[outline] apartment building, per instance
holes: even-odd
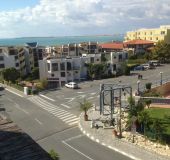
[[[125,51],[121,51],[123,52],[112,52],[106,55],[107,62],[108,64],[108,68],[109,72],[111,72],[113,74],[118,74],[116,73],[120,71],[119,70],[121,67],[122,63],[126,61],[128,58],[128,53]]]
[[[55,58],[49,58],[42,60],[39,61],[39,65],[40,79],[47,79],[49,88],[58,88],[71,81],[79,81],[82,79],[86,79],[87,75],[87,67],[86,69],[85,64],[88,60],[88,58],[86,57],[82,57],[64,58],[59,58],[53,57]]]
[[[0,69],[8,68],[12,68],[12,67],[17,69],[21,74],[22,75],[26,75],[26,66],[25,59],[24,48],[22,47],[0,47]]]
[[[170,25],[164,25],[160,26],[160,28],[143,29],[139,29],[135,31],[131,31],[127,32],[125,38],[124,37],[125,41],[140,39],[143,40],[147,40],[157,42],[163,40],[167,43],[170,44]]]
[[[26,43],[25,46],[26,47],[29,49],[30,55],[32,55],[33,61],[32,60],[33,64],[33,67],[38,67],[38,61],[43,59],[43,58],[46,54],[46,47],[44,46],[38,46],[38,43],[36,42],[32,42],[30,43]]]

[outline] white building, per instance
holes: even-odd
[[[127,60],[128,58],[128,53],[124,51],[120,52],[111,52],[109,56],[107,57],[109,65],[111,66],[109,67],[112,74],[116,74],[121,67],[121,64]]]
[[[88,58],[84,57],[76,57],[72,58],[61,58],[47,59],[41,60],[39,61],[39,65],[40,79],[47,79],[48,81],[49,88],[57,88],[63,86],[64,86],[64,84],[69,82],[72,81],[79,81],[82,79],[86,79],[87,73],[87,69],[85,66],[86,61],[87,63]]]
[[[16,68],[21,74],[22,75],[26,75],[26,69],[25,56],[25,52],[23,47],[0,47],[0,68],[1,70],[7,68]]]

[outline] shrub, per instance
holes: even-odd
[[[146,83],[145,86],[147,90],[150,90],[152,85],[152,83]]]

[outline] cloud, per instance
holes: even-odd
[[[12,11],[0,11],[0,37],[8,37],[31,36],[46,36],[69,35],[98,34],[112,34],[117,32],[120,33],[125,32],[136,27],[153,27],[156,25],[157,28],[162,23],[168,24],[170,17],[170,0],[133,0],[129,1],[125,0],[118,1],[118,0],[66,0],[40,0],[39,4],[38,4],[33,7],[27,7]]]

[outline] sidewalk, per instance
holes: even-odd
[[[155,152],[147,150],[141,147],[134,143],[131,143],[121,139],[116,138],[112,133],[113,129],[102,129],[104,128],[100,127],[100,123],[98,129],[94,128],[91,128],[91,120],[99,120],[100,118],[100,116],[99,111],[95,111],[94,108],[93,108],[88,111],[88,113],[89,121],[84,121],[84,114],[83,112],[80,116],[79,125],[80,130],[87,136],[94,141],[95,141],[100,144],[116,151],[132,159],[139,160],[170,160],[170,157],[166,156],[162,156],[158,154]]]
[[[9,85],[4,84],[0,83],[0,86],[4,87],[4,89],[12,93],[21,97],[25,97],[27,96],[23,93],[25,92],[19,91],[19,90],[9,86]]]

